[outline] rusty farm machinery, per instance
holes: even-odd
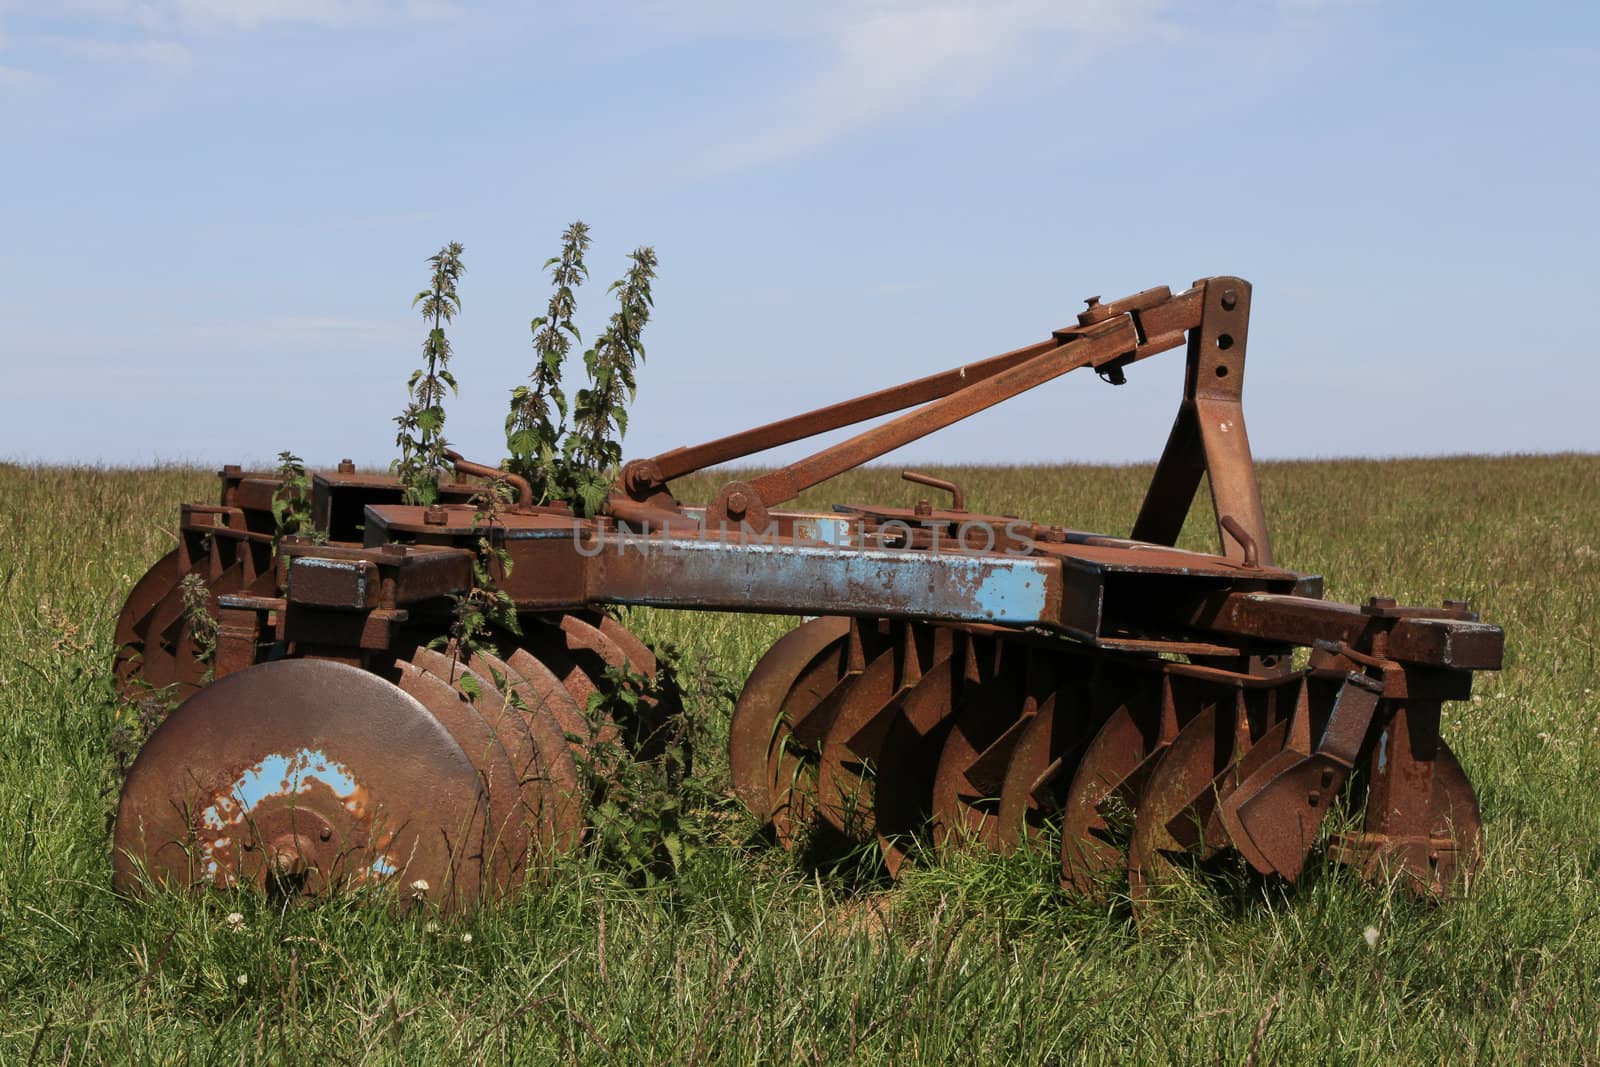
[[[515,477],[516,501],[494,502],[482,487],[502,472],[460,460],[439,505],[408,506],[395,479],[340,469],[316,473],[309,502],[318,537],[276,537],[271,505],[284,489],[278,477],[225,468],[218,504],[183,506],[177,546],[135,585],[118,621],[116,679],[129,698],[154,690],[182,699],[139,752],[122,789],[113,846],[118,886],[280,885],[310,894],[386,887],[446,909],[505,894],[583,838],[615,746],[646,750],[673,694],[650,649],[611,613],[617,604],[806,616],[755,664],[729,723],[732,790],[788,846],[825,834],[871,849],[897,874],[915,847],[1013,849],[1028,840],[1058,848],[1063,886],[1096,893],[1123,876],[1136,899],[1147,898],[1179,864],[1237,863],[1293,881],[1315,851],[1425,896],[1446,896],[1479,866],[1482,830],[1474,790],[1439,732],[1441,704],[1468,697],[1473,671],[1499,669],[1504,635],[1458,602],[1419,608],[1376,596],[1362,606],[1322,600],[1322,580],[1276,565],[1240,408],[1251,287],[1236,277],[1090,304],[1073,323],[1024,348],[732,436],[625,464],[604,509],[590,519],[538,502]],[[906,477],[950,496],[909,506],[842,505],[823,513],[784,507],[809,487],[1079,367],[1120,384],[1132,363],[1180,347],[1188,358],[1182,406],[1128,538],[967,511],[960,487],[909,471]],[[727,483],[703,506],[677,500],[671,486],[684,475],[884,415],[872,428],[762,476]],[[487,542],[495,585],[512,600],[521,628],[468,650],[448,642],[453,600],[473,588]],[[1221,539],[1216,555],[1173,547],[1204,477]],[[594,695],[619,676],[639,682],[639,699],[610,705]],[[202,582],[209,627],[184,602]]]

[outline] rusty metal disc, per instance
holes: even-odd
[[[448,731],[417,700],[375,675],[345,664],[316,660],[287,660],[255,666],[219,679],[176,709],[145,743],[122,788],[115,831],[113,861],[117,888],[135,892],[149,881],[177,888],[255,884],[320,895],[350,886],[396,885],[403,900],[419,899],[447,909],[475,901],[479,890],[485,801],[475,767]]]
[[[1090,657],[1058,656],[1055,665],[1060,681],[1055,691],[1049,694],[1024,729],[1011,754],[1001,787],[995,843],[1000,852],[1008,852],[1024,841],[1037,841],[1045,831],[1045,823],[1058,817],[1079,762],[1101,724],[1097,718],[1093,686],[1094,662]]]
[[[875,835],[874,794],[875,767],[900,697],[896,651],[887,648],[873,659],[862,674],[850,680],[841,691],[838,706],[818,749],[816,796],[817,812],[826,822],[852,842],[868,841]]]
[[[146,626],[155,607],[176,588],[182,576],[179,550],[173,549],[148,569],[131,590],[118,616],[114,636],[117,647],[113,669],[113,674],[118,695],[131,702],[141,696],[145,646],[147,641]]]
[[[890,720],[878,754],[874,795],[874,818],[880,849],[887,871],[897,878],[909,859],[915,837],[926,827],[931,813],[933,786],[944,745],[953,721],[961,683],[961,654],[953,653],[931,666],[911,689],[901,697],[896,714]]]
[[[1169,880],[1173,858],[1183,854],[1203,861],[1234,840],[1227,828],[1222,805],[1243,782],[1284,752],[1290,729],[1290,709],[1273,690],[1287,685],[1292,693],[1301,690],[1297,679],[1238,678],[1233,681],[1182,675],[1169,679],[1180,705],[1199,708],[1166,749],[1140,793],[1128,857],[1129,892],[1137,907],[1150,901],[1160,885]]]
[[[768,757],[784,702],[800,677],[817,658],[849,634],[850,619],[827,617],[806,622],[783,636],[758,661],[739,696],[729,727],[729,758],[731,778],[736,794],[751,812],[764,819],[770,815],[767,775]]]
[[[572,612],[563,617],[563,629],[567,618],[576,619],[599,631],[622,651],[630,668],[642,675],[653,678],[658,672],[658,664],[655,655],[641,639],[614,617],[602,611]]]
[[[529,841],[538,852],[547,853],[552,850],[559,832],[556,823],[558,806],[549,786],[549,779],[540,750],[524,715],[519,712],[488,672],[482,672],[450,655],[419,647],[412,655],[411,663],[449,683],[460,698],[472,707],[490,728],[509,760],[514,774],[522,810],[519,816]]]
[[[779,842],[787,848],[797,847],[814,827],[819,827],[816,800],[817,776],[821,745],[850,688],[879,650],[876,631],[869,634],[865,627],[855,627],[813,659],[796,680],[781,703],[778,716],[772,727],[767,753],[766,790],[770,806],[769,821]],[[857,636],[863,643],[852,645]]]
[[[1006,763],[1037,707],[1026,704],[1028,655],[1025,649],[1009,648],[1002,655],[998,672],[964,689],[960,706],[943,749],[933,785],[931,816],[934,848],[939,851],[976,845],[994,848],[999,799]]]
[[[508,701],[509,707],[523,718],[537,751],[538,781],[524,781],[524,802],[539,804],[538,810],[550,819],[551,837],[542,843],[558,852],[568,850],[578,845],[584,830],[584,785],[565,731],[548,704],[548,691],[543,692],[502,659],[481,650],[474,653],[469,665],[480,675],[489,678],[502,691],[515,698]],[[551,678],[560,694],[570,702],[570,694]],[[530,798],[530,788],[538,786],[538,796]]]
[[[1109,670],[1102,672],[1095,697],[1098,715],[1108,706],[1111,710],[1087,747],[1067,789],[1062,808],[1061,881],[1065,888],[1091,895],[1097,895],[1106,875],[1123,867],[1123,852],[1119,841],[1131,823],[1132,805],[1143,777],[1177,729],[1164,712],[1159,674]]]
[[[616,728],[607,717],[590,718],[552,667],[523,648],[516,648],[504,661],[532,690],[532,701],[549,712],[559,724],[575,757],[592,762],[594,744],[610,745],[616,743]]]
[[[589,664],[580,664],[569,647],[567,636],[562,630],[558,621],[539,619],[524,619],[520,646],[530,654],[543,662],[561,681],[581,709],[590,714],[597,710],[601,698],[595,679],[604,673],[603,661],[597,664],[598,657],[588,655]]]
[[[400,668],[399,688],[418,699],[454,738],[478,771],[486,804],[486,819],[481,840],[485,893],[504,894],[520,883],[525,867],[530,836],[523,816],[520,783],[511,759],[494,727],[451,683],[412,663],[403,661],[396,665]]]

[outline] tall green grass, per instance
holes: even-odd
[[[640,891],[582,855],[560,865],[547,885],[471,918],[436,924],[340,903],[285,908],[245,894],[127,903],[111,893],[107,819],[115,795],[107,744],[117,712],[108,684],[113,619],[131,582],[170,545],[177,503],[214,494],[211,474],[187,469],[116,471],[0,466],[0,1063],[113,1062],[654,1062],[1255,1062],[1413,1063],[1600,1062],[1600,667],[1600,456],[1263,464],[1260,472],[1280,563],[1328,576],[1328,596],[1354,600],[1380,592],[1423,603],[1463,596],[1509,633],[1506,671],[1480,678],[1475,700],[1450,708],[1443,729],[1479,789],[1488,839],[1484,872],[1467,897],[1435,909],[1321,866],[1290,892],[1246,881],[1182,894],[1139,931],[1118,904],[1092,905],[1054,889],[1051,856],[973,857],[918,868],[894,888],[865,876],[824,878],[757,840],[753,823],[730,800],[708,812],[702,829],[711,840],[670,883]],[[940,468],[968,487],[969,507],[1122,533],[1136,510],[1149,468]],[[635,612],[630,625],[681,645],[693,662],[739,678],[793,619]],[[885,469],[854,472],[803,502],[906,501],[924,494]],[[728,708],[706,695],[697,708],[715,739],[724,733]],[[1204,512],[1185,531],[1186,544],[1211,543]],[[709,497],[710,477],[683,493]],[[701,754],[714,776],[722,756]]]

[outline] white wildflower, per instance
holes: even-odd
[[[471,933],[463,933],[461,936],[461,940],[463,944],[469,944],[472,942],[473,938]]]
[[[1363,937],[1370,950],[1375,948],[1379,938],[1379,930],[1374,926],[1368,925],[1363,932]]]
[[[424,925],[424,932],[428,934],[435,934],[439,932],[440,928],[440,924],[436,921],[430,920]]]
[[[431,888],[429,883],[424,879],[419,878],[413,881],[410,885],[413,895],[419,897],[425,895]]]
[[[230,912],[225,918],[224,923],[228,930],[232,932],[243,932],[247,928],[244,916],[238,912]]]
[[[242,988],[246,986],[248,982],[247,974],[241,973],[236,976],[236,984]]]

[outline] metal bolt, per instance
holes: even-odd
[[[324,842],[331,840],[332,834],[331,828],[324,827],[319,830],[319,838]]]
[[[746,493],[742,491],[735,491],[728,496],[726,503],[727,510],[731,514],[742,514],[748,509],[748,498]]]
[[[430,525],[445,525],[447,520],[446,510],[441,505],[430,505],[426,510],[424,514],[424,523]]]
[[[1319,793],[1315,791],[1311,791],[1308,795],[1308,805],[1313,808],[1318,806],[1320,801],[1320,797]]]
[[[1098,307],[1101,297],[1098,295],[1094,295],[1083,299],[1087,309],[1092,310]]]
[[[1236,290],[1230,288],[1224,291],[1221,297],[1221,305],[1224,310],[1231,311],[1237,306],[1237,294]]]
[[[1370,598],[1369,603],[1371,607],[1385,609],[1397,607],[1397,601],[1394,597],[1375,596]]]
[[[341,474],[349,474],[354,473],[355,469],[353,461],[348,458],[340,459],[337,470]]]
[[[916,504],[914,508],[914,514],[919,517],[925,517],[932,515],[932,509],[930,501],[925,499],[920,499]]]
[[[1459,611],[1466,611],[1469,607],[1468,601],[1464,600],[1458,600],[1446,599],[1443,603],[1443,607],[1448,610]]]
[[[404,556],[408,552],[404,544],[392,543],[386,543],[380,547],[380,551],[383,555],[394,556]]]
[[[237,475],[242,473],[242,468],[236,464],[228,464],[223,467],[223,475]]]

